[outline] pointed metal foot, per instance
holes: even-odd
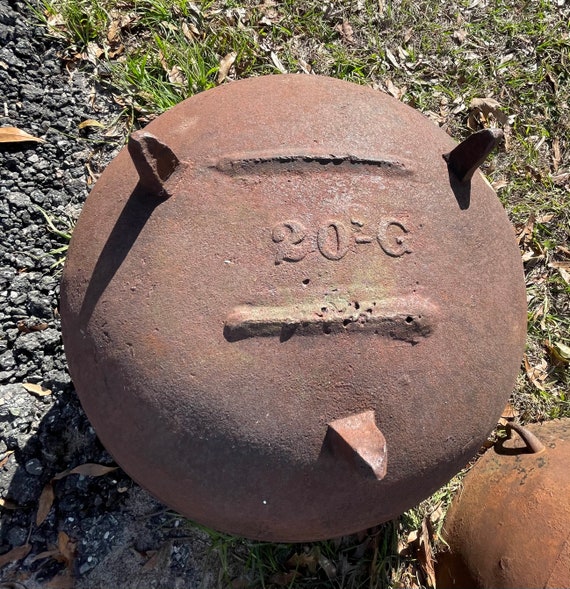
[[[140,183],[149,193],[163,197],[170,196],[165,184],[180,164],[179,159],[170,148],[150,133],[143,131],[139,131],[132,134],[128,142],[128,150],[139,175]]]
[[[465,183],[470,180],[475,172],[499,142],[503,136],[503,132],[498,129],[485,129],[470,136],[449,153],[442,155],[447,162],[450,170],[461,182]]]
[[[384,436],[375,423],[374,411],[368,411],[333,421],[328,424],[327,441],[333,453],[347,462],[352,469],[361,471],[364,475],[379,480],[383,479],[387,470],[387,446]]]

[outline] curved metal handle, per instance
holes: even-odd
[[[536,454],[544,452],[546,449],[540,440],[531,432],[525,428],[521,425],[514,422],[508,422],[506,428],[507,426],[507,431],[513,430],[516,432],[526,445],[529,451]]]

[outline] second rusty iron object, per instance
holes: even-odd
[[[467,463],[490,432],[511,391],[518,369],[525,340],[526,310],[522,265],[510,223],[493,191],[476,168],[498,138],[488,130],[460,147],[419,113],[381,93],[341,81],[313,76],[273,76],[237,82],[200,94],[178,105],[136,134],[97,182],[75,230],[63,278],[61,311],[67,357],[80,399],[100,438],[119,463],[137,481],[182,514],[217,529],[263,540],[304,541],[344,535],[393,518],[429,495]]]
[[[437,556],[437,586],[446,589],[456,588],[489,589],[553,589],[570,586],[570,419],[562,419],[521,428],[515,425],[516,432],[507,439],[502,439],[479,460],[465,478],[463,490],[456,498],[444,521],[444,537],[450,549]]]

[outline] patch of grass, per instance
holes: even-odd
[[[56,258],[56,261],[52,264],[51,269],[61,269],[65,261],[74,226],[74,224],[69,218],[65,218],[52,215],[36,204],[35,207],[40,213],[45,221],[48,231],[58,237],[65,242],[62,246],[53,249],[47,252],[47,254]]]
[[[570,416],[570,371],[568,361],[557,352],[559,345],[570,345],[570,7],[548,0],[456,0],[443,4],[438,0],[342,0],[334,2],[311,0],[212,0],[194,3],[183,0],[45,0],[40,11],[44,22],[76,52],[99,47],[98,70],[111,72],[106,80],[125,109],[140,125],[192,94],[235,79],[283,71],[328,75],[379,88],[418,109],[458,140],[483,127],[500,126],[505,132],[506,142],[484,169],[513,221],[524,262],[528,301],[528,345],[512,402],[522,422]],[[427,517],[437,539],[443,512],[460,484],[460,476],[427,501],[401,518],[362,535],[329,542],[306,545],[277,545],[254,543],[209,532],[221,570],[220,586],[251,587],[417,587],[428,582],[421,572],[417,551],[402,550],[411,534],[423,528]],[[493,98],[499,105],[497,112],[484,115],[470,105],[473,98]],[[219,75],[221,61],[232,53],[236,58],[224,77]],[[337,569],[334,578],[326,573],[327,560]]]

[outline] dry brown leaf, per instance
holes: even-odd
[[[23,333],[28,333],[40,331],[47,329],[49,327],[48,323],[43,322],[37,323],[32,323],[28,321],[24,320],[20,320],[17,324],[18,330]]]
[[[300,574],[296,571],[291,571],[286,573],[282,572],[273,574],[269,579],[270,583],[282,587],[289,587]]]
[[[419,547],[418,556],[428,580],[428,584],[433,587],[435,587],[436,583],[433,554],[431,544],[432,537],[429,519],[426,515],[423,520],[419,542]]]
[[[310,74],[312,73],[312,69],[311,65],[301,58],[299,58],[297,64],[298,62],[299,67],[302,69],[305,74]]]
[[[16,547],[4,554],[0,555],[0,568],[8,564],[15,562],[24,558],[28,555],[32,548],[31,544],[25,544],[20,546]]]
[[[82,130],[83,129],[90,127],[106,128],[103,124],[96,120],[92,119],[87,119],[82,122],[78,125],[78,129]]]
[[[11,455],[14,454],[14,451],[12,450],[8,451],[7,451],[2,459],[1,461],[0,459],[0,468],[2,468],[8,461]]]
[[[47,558],[55,558],[57,561],[57,558],[60,554],[60,550],[56,547],[54,547],[49,550],[39,553],[32,558],[30,562],[34,562]]]
[[[335,26],[335,30],[341,35],[342,39],[351,44],[354,43],[354,32],[352,27],[349,22],[345,20],[342,23]]]
[[[460,45],[464,43],[466,39],[468,34],[466,30],[464,29],[459,29],[453,33],[453,37],[457,42]]]
[[[555,342],[551,344],[548,340],[544,340],[543,344],[547,350],[551,361],[554,366],[558,368],[564,367],[570,363],[570,346],[567,345],[561,342]]]
[[[110,22],[107,34],[107,40],[111,43],[117,38],[121,27],[120,25],[120,21],[118,19],[114,19]]]
[[[501,417],[505,419],[512,419],[516,418],[519,414],[517,410],[513,407],[511,403],[507,403],[502,413]]]
[[[552,181],[557,185],[564,185],[569,179],[570,181],[570,172],[568,173],[563,173],[557,174],[551,177]]]
[[[38,508],[36,516],[36,526],[40,526],[45,520],[49,514],[55,498],[55,494],[53,486],[51,482],[48,482],[44,487],[38,501]]]
[[[65,28],[66,23],[65,19],[62,14],[57,13],[59,14],[54,14],[50,15],[47,19],[47,23],[50,28]]]
[[[386,86],[388,93],[399,100],[401,100],[407,90],[406,86],[399,88],[396,86],[394,84],[389,78],[385,80]]]
[[[272,51],[271,50],[270,56],[273,63],[278,70],[282,73],[286,74],[287,70],[280,60],[276,53]]]
[[[499,425],[504,426],[508,425],[508,423],[512,422],[518,415],[518,413],[513,407],[510,403],[507,403],[498,422]]]
[[[86,47],[86,52],[82,53],[82,57],[96,66],[99,59],[104,52],[102,48],[98,44],[94,42],[89,42]]]
[[[323,555],[319,553],[318,561],[319,565],[324,571],[326,575],[329,580],[336,578],[337,574],[337,570],[336,567],[332,561]]]
[[[76,586],[76,581],[72,575],[66,570],[65,572],[60,574],[53,578],[47,583],[46,588],[49,589],[72,589]]]
[[[318,563],[318,556],[312,551],[309,553],[294,553],[288,561],[287,560],[286,566],[291,569],[306,568],[313,574],[316,572]]]
[[[547,368],[547,363],[544,359],[538,364],[532,367],[525,353],[523,360],[527,377],[532,384],[539,390],[544,391],[545,389],[542,383],[546,379],[548,375]]]
[[[237,52],[230,52],[224,57],[220,60],[218,73],[217,78],[217,83],[220,84],[225,80],[228,74],[231,67],[234,63],[237,57]]]
[[[49,389],[47,389],[38,384],[34,383],[22,383],[22,387],[27,391],[33,394],[37,395],[41,397],[50,395],[53,392]]]
[[[532,240],[533,231],[536,218],[534,213],[531,213],[525,224],[517,226],[517,238],[518,242],[521,246],[525,245]]]
[[[161,555],[160,551],[148,551],[146,555],[150,555],[150,557],[147,561],[142,568],[143,571],[147,571],[155,569],[160,563],[161,559]]]
[[[109,466],[93,463],[86,463],[59,473],[53,477],[53,480],[59,480],[65,477],[73,474],[77,474],[85,476],[94,476],[92,477],[102,476],[118,469],[120,467],[114,466]]]
[[[10,500],[2,498],[0,498],[0,508],[6,509],[9,510],[15,510],[19,508],[19,506],[14,502]]]
[[[385,47],[385,52],[386,56],[388,59],[396,69],[400,69],[400,65],[393,54],[388,47]]]
[[[553,171],[555,172],[557,171],[562,160],[560,141],[558,137],[555,137],[552,142],[552,153]]]
[[[492,185],[493,188],[496,192],[508,186],[508,181],[504,179],[500,179],[493,182]]]
[[[182,27],[182,31],[186,39],[192,42],[196,40],[196,39],[200,37],[200,32],[196,26],[192,23],[183,22]]]
[[[76,550],[76,542],[70,539],[70,537],[63,531],[58,532],[58,549],[62,557],[62,561],[65,562],[68,568],[71,569],[73,562],[75,558]]]
[[[15,127],[0,127],[0,143],[36,142],[43,143],[46,141],[40,138],[35,137]]]
[[[570,262],[552,262],[548,265],[551,267],[557,269],[557,270],[564,281],[568,284],[570,284]]]
[[[507,124],[508,118],[501,110],[500,102],[492,98],[475,98],[471,100],[469,107],[471,111],[479,111],[487,122],[491,114],[500,124]]]
[[[174,84],[178,84],[182,86],[186,85],[187,81],[183,71],[179,66],[175,65],[166,73],[170,82]]]

